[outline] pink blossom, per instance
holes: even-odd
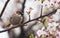
[[[56,38],[60,38],[60,31],[57,30]]]

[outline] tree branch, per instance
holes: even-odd
[[[28,23],[39,19],[39,18],[43,18],[43,17],[51,15],[56,13],[57,9],[52,12],[46,15],[38,17],[34,19],[28,21],[22,24],[21,24],[14,26],[10,27],[12,28],[7,28],[4,30],[0,31],[0,33],[5,32],[18,27]]]
[[[5,10],[7,5],[10,0],[7,0],[1,12],[0,17],[0,19],[3,14]]]

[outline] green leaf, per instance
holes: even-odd
[[[34,38],[34,35],[32,34],[30,34],[29,38]]]

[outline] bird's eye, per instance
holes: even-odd
[[[16,12],[19,16],[21,13],[21,11],[16,11]]]

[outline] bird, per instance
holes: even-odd
[[[10,23],[14,25],[16,25],[20,23],[21,21],[21,17],[15,14],[11,16],[13,17],[10,18]]]
[[[46,30],[48,26],[48,22],[49,18],[46,16],[45,16],[42,21],[42,22],[44,26]]]

